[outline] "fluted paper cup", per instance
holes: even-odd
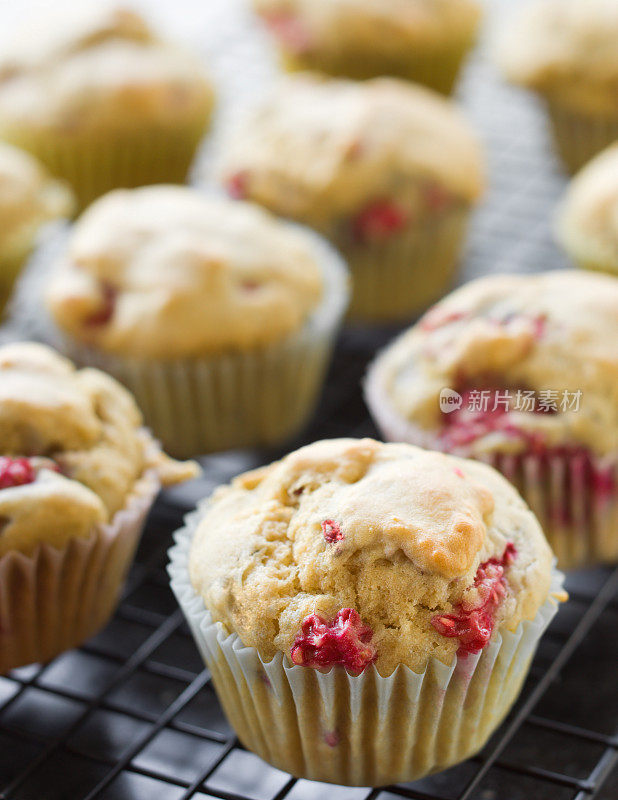
[[[140,538],[145,519],[160,488],[159,480],[155,472],[149,470],[138,482],[124,509],[118,511],[110,523],[94,526],[90,537],[71,539],[63,549],[41,544],[32,556],[10,551],[0,559],[0,674],[5,674],[12,669],[36,662],[47,662],[62,652],[77,646],[100,630],[107,622],[116,606],[121,588]]]
[[[470,208],[458,208],[421,225],[415,224],[407,230],[392,236],[382,242],[354,243],[335,233],[330,239],[349,264],[353,285],[352,296],[348,316],[351,321],[365,323],[394,323],[408,321],[425,310],[448,289],[454,277],[467,233]]]
[[[214,620],[191,585],[188,569],[190,545],[204,508],[188,516],[185,527],[176,534],[168,568],[172,587],[208,668],[226,715],[245,746],[276,767],[300,778],[349,785],[376,786],[416,779],[459,762],[479,751],[510,709],[518,695],[539,640],[557,610],[563,576],[554,569],[550,594],[533,620],[522,621],[514,631],[500,628],[483,652],[463,658],[457,657],[448,666],[432,657],[422,673],[416,673],[402,664],[390,675],[381,675],[373,664],[357,677],[338,667],[323,672],[289,664],[281,653],[266,662],[255,648],[244,646],[239,637]]]
[[[63,336],[57,343],[58,348],[80,366],[92,366],[108,372],[125,385],[134,395],[148,425],[169,453],[180,458],[236,448],[275,445],[297,434],[308,420],[317,402],[334,344],[348,301],[348,275],[345,265],[337,253],[319,235],[294,224],[281,222],[299,231],[310,241],[322,270],[324,285],[323,299],[304,325],[281,341],[243,352],[216,354],[184,359],[165,360],[126,358],[105,353]]]
[[[577,113],[557,103],[548,102],[548,110],[555,144],[560,155],[569,172],[573,174],[579,170],[595,156],[618,139],[618,114],[614,113],[605,115]]]

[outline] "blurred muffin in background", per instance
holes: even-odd
[[[74,227],[49,286],[48,301],[54,319],[65,336],[64,348],[78,363],[100,366],[133,390],[148,423],[171,452],[189,454],[276,443],[299,432],[314,407],[347,299],[347,272],[339,257],[315,233],[275,218],[261,208],[222,197],[209,197],[184,186],[158,186],[111,192],[91,206]]]
[[[618,3],[614,0],[538,0],[526,8],[497,41],[496,56],[506,76],[513,82],[535,91],[545,100],[552,124],[556,146],[568,170],[574,173],[596,154],[618,138]]]
[[[0,316],[9,297],[18,274],[34,246],[42,225],[70,213],[73,205],[73,199],[70,190],[61,182],[53,179],[36,159],[15,147],[0,142]]]
[[[285,77],[244,126],[223,157],[223,179],[231,196],[253,200],[274,212],[307,224],[325,235],[345,257],[352,271],[353,289],[350,317],[363,322],[385,323],[409,320],[439,296],[452,278],[465,236],[470,212],[484,190],[483,158],[476,137],[453,103],[429,90],[394,79],[380,78],[361,83],[343,80],[330,80],[307,74]]]
[[[605,271],[618,276],[618,141],[593,159],[577,176],[572,182],[557,216],[556,235],[559,242],[574,261],[583,268]]]
[[[130,10],[88,7],[71,9],[71,15],[32,19],[0,54],[0,136],[40,157],[54,175],[64,178],[73,186],[81,207],[112,188],[162,182],[184,182],[211,115],[215,95],[200,61],[180,48],[160,40],[141,17]]]
[[[475,43],[481,16],[481,6],[474,0],[252,0],[255,8],[272,32],[279,47],[284,65],[290,70],[316,70],[332,75],[362,80],[380,76],[399,77],[421,83],[446,94],[451,92],[464,58]]]
[[[29,663],[48,661],[62,651],[75,647],[104,626],[114,609],[147,514],[162,484],[167,485],[197,476],[196,464],[179,464],[166,457],[142,425],[142,417],[131,396],[113,379],[96,370],[76,370],[73,365],[49,348],[32,342],[0,346],[0,633],[0,674]]]
[[[489,462],[514,483],[537,516],[561,565],[566,568],[601,562],[618,561],[618,287],[618,278],[572,270],[530,276],[508,275],[486,277],[467,284],[442,301],[382,353],[369,371],[365,392],[371,411],[386,437]]]

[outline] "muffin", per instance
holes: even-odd
[[[582,268],[605,271],[618,276],[618,141],[592,160],[571,183],[557,217],[556,236],[558,241],[573,260]]]
[[[452,277],[463,242],[471,210],[484,188],[482,158],[476,138],[453,104],[429,90],[385,77],[361,83],[323,80],[316,76],[302,75],[284,79],[243,128],[224,157],[223,178],[231,195],[256,201],[276,213],[301,221],[328,237],[349,262],[354,283],[350,317],[363,322],[384,323],[408,320],[440,295]]]
[[[537,92],[546,103],[558,151],[569,172],[575,172],[596,154],[618,138],[618,4],[613,0],[538,0],[526,8],[498,41],[497,58],[507,78],[513,82]]]
[[[199,60],[174,45],[161,41],[137,13],[119,8],[95,8],[91,4],[86,8],[71,7],[71,15],[31,19],[21,35],[15,35],[0,56],[0,137],[34,153],[55,175],[71,183],[82,207],[109,189],[162,182],[183,182],[208,123],[213,105],[213,91]]]
[[[382,432],[388,438],[488,461],[516,485],[536,514],[561,566],[566,568],[617,560],[618,552],[618,278],[575,271],[558,271],[533,276],[511,275],[486,277],[468,284],[435,306],[424,318],[387,348],[371,366],[366,386],[367,402]]]
[[[481,16],[481,6],[474,0],[334,0],[254,0],[253,5],[271,31],[280,50],[284,66],[291,70],[317,70],[331,75],[363,80],[380,76],[393,76],[421,83],[446,94],[451,92],[464,58],[475,43]]]
[[[41,227],[46,223],[70,212],[72,204],[71,194],[63,184],[51,178],[38,162],[28,154],[0,141],[0,315],[11,293],[15,279],[34,246]]]
[[[201,193],[185,187],[160,186],[111,192],[91,206],[75,226],[52,274],[46,298],[54,320],[64,335],[62,348],[81,364],[99,366],[122,381],[135,394],[148,424],[171,452],[184,455],[276,443],[300,431],[314,407],[347,299],[347,274],[339,257],[313,233],[276,219],[259,207]]]
[[[131,396],[113,379],[95,370],[76,370],[71,363],[41,344],[19,343],[0,346],[0,585],[0,674],[32,662],[44,662],[84,641],[105,625],[115,607],[123,581],[139,539],[142,526],[161,484],[177,482],[196,475],[194,464],[179,464],[168,459],[141,425],[141,416]]]
[[[552,568],[552,555],[534,516],[508,482],[488,466],[402,444],[384,444],[371,440],[340,439],[314,443],[267,467],[242,475],[216,492],[187,523],[171,553],[172,586],[210,669],[222,706],[244,745],[277,767],[311,780],[366,786],[413,780],[458,762],[478,751],[505,716],[518,694],[539,639],[561,600],[561,577]]]

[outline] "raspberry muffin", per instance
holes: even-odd
[[[115,380],[95,370],[76,370],[71,363],[43,345],[22,343],[0,346],[0,586],[0,673],[33,662],[44,662],[87,639],[105,625],[115,607],[121,586],[140,536],[142,525],[161,485],[196,476],[194,464],[179,464],[168,459],[141,425],[141,416],[132,398]]]
[[[489,461],[514,483],[535,512],[562,566],[573,567],[591,563],[615,561],[618,557],[618,351],[618,278],[561,270],[534,276],[515,275],[486,277],[466,285],[438,304],[417,324],[386,349],[371,367],[366,387],[369,407],[386,437]]]
[[[70,212],[72,205],[71,192],[61,183],[52,179],[40,164],[28,154],[7,144],[0,143],[0,315],[10,295],[16,278],[34,246],[41,228],[46,223],[59,218]]]
[[[269,466],[241,476],[215,492],[180,533],[171,556],[172,585],[207,662],[225,710],[243,743],[279,768],[312,780],[367,786],[412,780],[459,762],[480,749],[508,711],[519,692],[538,641],[561,599],[560,578],[552,569],[552,555],[536,519],[512,487],[489,466],[402,444],[384,444],[371,440],[340,439],[314,443]]]
[[[239,447],[272,444],[294,435],[305,424],[319,393],[333,343],[347,300],[347,273],[340,259],[314,233],[277,219],[253,205],[206,195],[185,187],[161,186],[113,192],[95,202],[76,224],[51,276],[46,300],[63,337],[63,347],[77,362],[105,368],[133,391],[149,425],[172,453],[186,455]]]
[[[557,217],[556,234],[559,243],[573,260],[582,268],[605,271],[618,276],[618,142],[592,160],[571,183]]]
[[[15,34],[0,56],[0,137],[34,153],[55,174],[71,183],[82,207],[109,189],[161,182],[183,182],[208,123],[213,105],[213,89],[199,60],[176,46],[162,41],[139,15],[126,9],[92,6],[81,8],[74,4],[68,16],[31,18],[21,34]]]
[[[575,172],[595,155],[618,138],[618,4],[613,0],[537,0],[525,8],[498,40],[497,59],[508,80],[537,92],[546,103],[558,151],[569,172]]]
[[[365,79],[381,76],[399,77],[423,84],[446,94],[451,92],[464,58],[475,43],[481,16],[481,6],[474,0],[343,0],[253,0],[254,7],[271,31],[279,47],[284,65],[291,70],[316,70],[336,76]]]
[[[242,130],[224,158],[224,178],[230,194],[255,201],[274,212],[301,221],[327,236],[348,261],[354,281],[350,317],[365,322],[396,322],[409,319],[439,297],[453,275],[465,235],[469,214],[484,189],[482,157],[476,138],[453,104],[428,90],[391,79],[377,79],[363,83],[330,81],[306,75],[285,78]]]

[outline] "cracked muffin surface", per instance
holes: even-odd
[[[565,446],[582,446],[596,456],[615,459],[618,448],[618,360],[615,343],[618,337],[618,281],[613,277],[570,270],[530,276],[520,275],[489,276],[469,283],[437,304],[414,326],[397,339],[377,358],[368,380],[368,394],[373,411],[380,413],[372,394],[378,390],[381,402],[422,434],[427,433],[434,446],[477,456],[497,451],[516,453]],[[510,392],[510,401],[505,411],[488,406],[483,420],[441,411],[440,396],[445,387],[458,391],[465,401],[471,399],[470,391]],[[536,408],[517,407],[517,398],[532,393]],[[540,414],[540,402],[545,395],[553,405]],[[456,440],[448,434],[460,422]]]
[[[400,663],[421,671],[432,655],[449,664],[456,654],[480,652],[500,625],[514,631],[521,620],[532,619],[549,594],[552,555],[536,519],[513,488],[488,466],[402,444],[384,444],[371,440],[340,439],[313,443],[268,466],[241,476],[215,493],[205,510],[192,545],[189,567],[192,583],[216,621],[269,660],[280,650],[291,663],[320,668],[338,665],[357,673],[374,662],[381,674],[390,674]]]
[[[32,343],[16,343],[0,347],[0,555],[15,549],[30,556],[42,541],[60,548],[74,537],[89,536],[95,524],[108,522],[125,507],[137,484],[147,471],[157,471],[162,484],[172,484],[195,476],[198,468],[192,463],[181,464],[166,457],[143,427],[141,415],[131,395],[112,378],[94,369],[76,370],[72,364],[45,346]]]
[[[177,358],[250,349],[283,340],[288,334],[299,330],[319,303],[323,293],[323,277],[313,239],[257,207],[225,198],[207,196],[187,187],[164,185],[111,192],[92,205],[76,224],[50,282],[47,301],[58,327],[78,340],[107,352],[139,358]]]

